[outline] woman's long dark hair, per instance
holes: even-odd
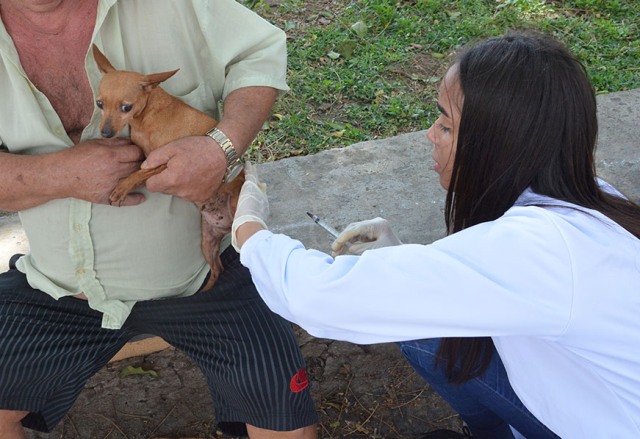
[[[594,160],[597,132],[596,102],[595,93],[582,64],[558,41],[546,36],[532,33],[517,33],[498,38],[491,38],[463,52],[456,61],[463,100],[455,160],[446,200],[445,217],[448,233],[454,233],[477,224],[497,219],[509,209],[528,186],[535,192],[601,212],[640,239],[640,206],[629,201],[603,193],[596,181]],[[439,351],[441,359],[445,361],[448,377],[453,382],[462,382],[481,374],[487,367],[494,349],[490,337],[477,338],[448,338],[443,340]]]

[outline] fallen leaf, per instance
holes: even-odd
[[[158,373],[152,369],[148,369],[146,370],[141,367],[135,367],[130,365],[119,372],[119,378],[123,378],[130,375],[137,375],[144,374],[149,375],[154,377],[158,377]]]
[[[351,30],[360,38],[364,38],[368,32],[368,27],[364,22],[360,21],[358,21],[351,26]]]
[[[348,40],[337,44],[336,48],[336,52],[338,52],[343,58],[348,59],[352,57],[355,50],[358,44],[357,41],[352,40]]]

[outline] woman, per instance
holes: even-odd
[[[268,307],[316,336],[361,343],[398,342],[409,362],[460,414],[476,438],[512,438],[514,430],[528,438],[626,438],[640,436],[640,208],[595,176],[594,156],[597,128],[595,95],[582,65],[558,41],[537,34],[515,34],[487,40],[461,54],[442,80],[438,102],[440,117],[426,134],[434,146],[435,169],[447,194],[445,214],[448,236],[430,245],[402,245],[382,218],[349,225],[332,245],[336,260],[320,252],[306,249],[297,241],[265,230],[269,204],[252,167],[242,192],[233,228],[233,241]]]

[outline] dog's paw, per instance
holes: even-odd
[[[121,206],[123,201],[125,200],[127,196],[129,191],[123,188],[116,186],[116,187],[111,193],[109,196],[109,204],[113,206]]]

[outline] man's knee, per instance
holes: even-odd
[[[24,431],[20,423],[20,421],[29,413],[26,411],[4,410],[0,409],[0,439],[16,439],[24,437]]]
[[[4,425],[6,423],[19,423],[29,412],[25,411],[9,410],[0,409],[0,425]]]
[[[317,439],[317,429],[316,424],[292,431],[278,431],[266,430],[247,424],[247,428],[248,434],[251,439]]]

